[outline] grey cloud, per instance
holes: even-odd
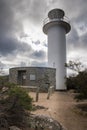
[[[80,49],[78,48],[83,49],[87,49],[87,34],[86,33],[81,36],[80,37],[76,29],[76,28],[73,27],[69,36],[67,39],[67,46],[69,50],[71,46],[72,47],[73,45],[73,49],[76,50],[77,48]]]
[[[16,49],[17,49],[18,44],[17,43],[15,39],[3,37],[0,37],[0,54],[3,55],[8,55],[6,54],[11,53]]]
[[[34,21],[39,21],[39,20],[42,16],[43,13],[44,15],[44,10],[46,5],[46,1],[40,0],[42,1],[34,0],[36,1],[32,0],[33,1],[27,0],[21,0],[21,3],[20,0],[0,0],[0,54],[5,55],[5,56],[10,53],[10,54],[14,52],[16,50],[25,51],[29,49],[29,50],[31,49],[29,45],[25,44],[24,46],[23,42],[21,45],[20,42],[15,38],[15,34],[18,33],[19,33],[21,38],[28,37],[28,35],[23,33],[23,28],[22,23],[24,19],[28,19]],[[35,42],[32,43],[39,45],[37,44],[40,44],[40,41],[39,40]]]
[[[15,35],[16,31],[20,29],[21,24],[17,23],[19,22],[15,20],[15,15],[13,10],[13,6],[11,6],[11,1],[9,0],[0,0],[0,53],[1,55],[5,55],[5,56],[10,53],[14,53],[12,52],[17,49],[19,45],[18,46],[19,41],[18,43],[17,39],[15,39]],[[22,27],[21,28],[22,30]]]
[[[19,42],[18,48],[17,51],[22,52],[23,52],[23,54],[27,52],[28,53],[33,51],[32,47],[28,44],[24,42],[19,43],[21,42]]]
[[[43,46],[48,47],[48,44],[46,43],[43,44],[45,45]]]
[[[20,65],[21,67],[25,67],[26,66],[26,62],[21,62]]]
[[[29,35],[23,32],[21,32],[20,35],[21,40],[23,38],[31,37]]]
[[[80,42],[82,48],[83,46],[83,49],[87,50],[87,34],[85,34],[85,35],[81,37]]]
[[[32,50],[31,46],[26,43],[18,41],[16,38],[10,37],[11,38],[7,37],[0,37],[0,54],[4,56],[8,55],[11,54],[9,55],[14,54],[15,50],[16,52],[16,56],[17,54],[22,52],[23,54],[27,51],[31,51]]]
[[[68,44],[72,44],[76,46],[77,44],[78,46],[79,37],[78,33],[75,27],[72,26],[72,27],[69,37],[67,38],[67,42]]]
[[[11,24],[13,21],[13,16],[11,11],[11,7],[10,7],[8,2],[4,0],[1,0],[0,3],[0,30],[1,34],[6,33],[8,33],[11,29],[12,25]]]
[[[47,3],[46,0],[42,0],[38,1],[39,0],[33,0],[31,7],[31,10],[29,14],[32,19],[38,22],[42,20],[40,19],[44,16],[44,12],[45,12],[47,7]]]
[[[22,26],[21,22],[17,19],[15,15],[16,15],[15,11],[14,10],[14,6],[11,5],[11,1],[9,0],[0,0],[0,34],[8,36],[9,34],[10,36],[14,35],[14,33],[20,30],[22,30]]]
[[[31,46],[26,43],[24,43],[20,41],[18,41],[18,40],[15,35],[16,35],[16,33],[22,34],[19,36],[24,37],[28,37],[26,36],[28,35],[23,33],[22,22],[20,18],[19,20],[20,16],[20,12],[17,12],[16,8],[15,8],[17,4],[17,1],[19,4],[19,1],[21,6],[22,3],[20,1],[14,0],[16,1],[12,0],[11,1],[9,0],[0,0],[0,55],[6,56],[9,55],[16,55],[20,53],[24,53],[23,54],[27,51],[27,52],[32,51],[32,50]]]
[[[21,20],[27,19],[27,20],[31,21],[36,24],[39,24],[41,21],[43,16],[44,16],[47,9],[47,1],[45,0],[39,0],[41,1],[37,0],[24,0],[26,1],[22,0],[21,1],[20,3],[20,0],[16,0],[14,3],[14,0],[12,0],[11,5],[15,7],[14,9],[13,9],[16,15],[16,12],[18,12],[18,14]]]
[[[42,50],[38,51],[34,51],[31,55],[32,60],[33,59],[37,59],[35,60],[41,59],[41,60],[45,59],[46,54],[44,54],[46,53]]]
[[[0,60],[0,70],[1,70],[7,66],[2,62]]]
[[[38,41],[32,41],[33,44],[38,45],[40,44],[40,40],[36,40]]]
[[[39,62],[35,60],[31,62],[31,65],[34,66],[42,67],[47,66],[47,63],[42,61],[39,61]]]

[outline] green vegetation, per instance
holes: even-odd
[[[19,126],[25,125],[26,127],[26,119],[24,122],[24,120],[26,116],[26,115],[30,116],[30,112],[33,108],[32,105],[33,107],[32,103],[33,99],[29,96],[26,90],[16,85],[11,83],[7,83],[7,85],[2,87],[2,88],[0,92],[0,130],[2,125],[3,127],[2,120],[7,123],[3,125],[5,126],[4,127],[15,125],[21,127]],[[26,109],[27,111],[28,109],[28,115],[27,113]]]
[[[82,71],[81,70],[82,66],[81,62],[76,63],[72,61],[72,63],[70,60],[69,64],[66,64],[68,68],[72,69],[72,70],[77,72],[77,75],[68,77],[66,81],[68,91],[70,89],[75,89],[75,92],[78,94],[74,97],[79,100],[86,99],[87,99],[87,70],[86,69]]]
[[[23,109],[32,110],[32,99],[28,94],[26,90],[16,85],[11,83],[7,83],[7,84],[4,89],[4,90],[3,92],[3,88],[1,92],[3,95],[2,96],[4,97],[0,100],[4,100],[2,102],[8,101],[8,104],[10,101],[10,105],[13,107],[21,107]],[[3,98],[5,97],[6,97],[8,98]]]
[[[7,84],[9,80],[9,76],[8,75],[6,76],[0,76],[0,88],[1,90],[4,85],[5,87],[6,82]]]
[[[32,110],[32,99],[24,89],[20,87],[16,86],[15,87],[11,87],[8,91],[8,94],[9,98],[14,100],[14,105],[18,106],[16,105],[18,105],[22,107],[23,109]]]

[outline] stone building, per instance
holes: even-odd
[[[40,81],[42,85],[47,84],[45,83],[49,81],[45,81],[48,80],[49,80],[50,84],[50,85],[55,87],[56,81],[55,82],[56,73],[56,69],[54,68],[38,67],[19,67],[15,68],[11,68],[9,71],[9,80],[12,84],[13,83],[23,86],[37,86],[39,82]],[[45,78],[48,77],[48,79]]]

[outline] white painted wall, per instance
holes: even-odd
[[[55,67],[56,69],[56,90],[65,90],[66,88],[65,82],[66,70],[65,66],[66,60],[66,39],[65,34],[66,36],[65,29],[61,27],[61,26],[57,24],[57,25],[50,26],[48,30],[48,35],[47,33],[48,37],[48,63],[49,67]]]

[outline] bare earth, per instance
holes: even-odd
[[[32,113],[46,115],[51,117],[55,119],[60,123],[68,130],[87,130],[87,117],[81,115],[76,113],[77,112],[74,112],[73,108],[76,103],[74,99],[73,101],[73,95],[71,93],[67,92],[54,92],[56,93],[52,94],[49,100],[45,99],[47,98],[47,94],[45,93],[40,93],[39,97],[39,101],[34,103],[37,105],[43,106],[49,109],[44,109],[38,110]],[[30,92],[30,94],[34,99],[35,101],[35,94],[34,92]]]

